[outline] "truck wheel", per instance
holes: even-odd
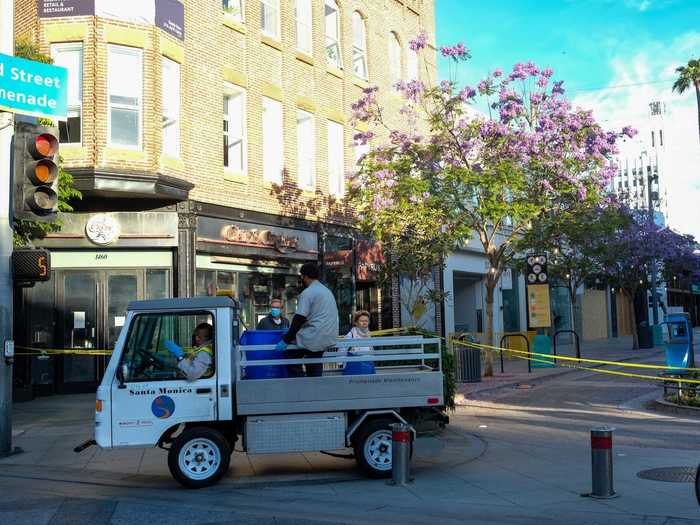
[[[390,419],[375,419],[367,422],[360,427],[354,447],[355,458],[362,472],[368,477],[377,479],[390,477],[392,468],[392,434],[390,425],[397,421]]]
[[[184,431],[174,442],[170,449],[168,457],[168,465],[171,473],[176,480],[185,487],[195,489],[207,487],[216,484],[228,469],[230,463],[231,449],[226,439],[219,431],[205,427],[196,427]]]

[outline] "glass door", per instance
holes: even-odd
[[[64,355],[61,369],[62,375],[59,384],[66,387],[66,391],[78,391],[94,385],[97,379],[95,358],[90,357],[93,351],[99,347],[98,342],[100,327],[98,321],[98,273],[94,271],[87,271],[79,270],[62,272],[62,292],[63,306],[62,310],[63,342],[63,347],[74,351],[73,355]]]

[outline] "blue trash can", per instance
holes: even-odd
[[[373,361],[357,361],[353,362],[346,362],[343,371],[343,375],[368,375],[375,374],[375,367]],[[349,357],[356,357],[359,355],[349,351],[348,354]]]
[[[247,330],[240,336],[240,345],[273,345],[278,343],[286,332],[285,330]],[[245,379],[264,379],[287,378],[287,367],[282,365],[273,365],[271,366],[257,366],[247,367],[245,371]],[[256,360],[270,360],[284,358],[284,355],[274,350],[248,352],[246,355],[247,360],[251,361]]]

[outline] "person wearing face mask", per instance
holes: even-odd
[[[276,298],[271,300],[271,306],[270,313],[259,321],[257,325],[257,330],[285,330],[289,328],[290,324],[289,320],[282,315],[282,303],[281,299]]]
[[[287,359],[300,359],[305,357],[316,358],[321,358],[324,352],[335,344],[339,331],[338,307],[331,291],[319,281],[320,273],[318,266],[312,262],[307,262],[300,268],[300,275],[304,288],[298,298],[297,308],[289,329],[277,345],[276,350],[283,353]],[[288,377],[318,377],[322,375],[323,364],[305,364],[305,373],[301,364],[287,365]],[[287,350],[287,345],[295,343],[300,348]]]
[[[370,315],[368,311],[364,310],[354,312],[352,319],[352,329],[346,334],[345,338],[352,339],[359,339],[371,337],[369,331]],[[354,353],[362,353],[371,351],[370,347],[352,347],[351,350]]]

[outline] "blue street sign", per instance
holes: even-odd
[[[0,54],[0,110],[40,117],[62,120],[66,120],[67,114],[67,69],[65,68],[11,56]]]

